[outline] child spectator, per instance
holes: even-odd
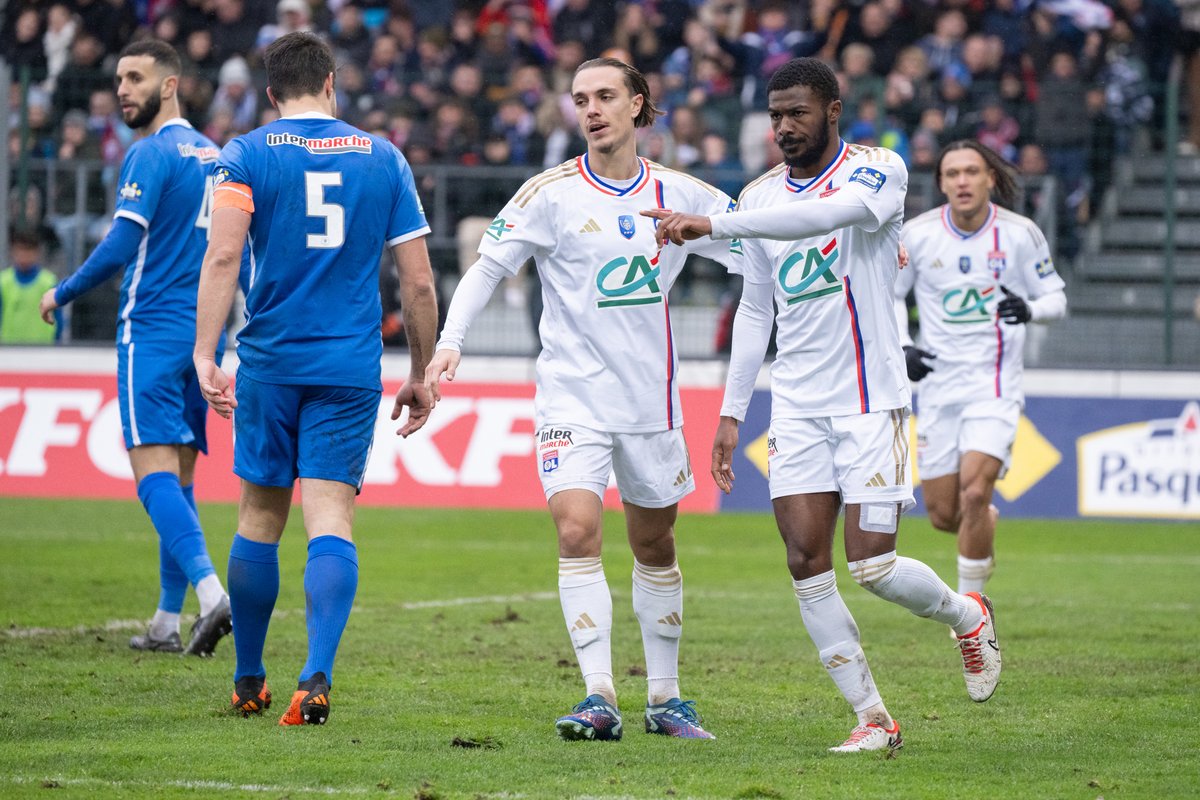
[[[40,316],[39,303],[43,295],[57,284],[56,275],[41,267],[42,253],[41,242],[37,234],[21,228],[12,234],[10,248],[13,265],[0,272],[0,344],[53,344],[61,332],[61,312],[56,309],[54,326],[47,325]]]

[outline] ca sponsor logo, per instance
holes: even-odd
[[[843,291],[841,282],[833,274],[832,268],[839,256],[837,240],[835,236],[819,248],[814,247],[791,254],[780,266],[777,278],[781,289],[788,295],[787,306]]]
[[[502,217],[497,217],[491,224],[486,231],[486,235],[496,241],[499,241],[504,234],[514,229],[515,225],[507,222]]]
[[[1192,401],[1185,405],[1178,417],[1150,420],[1110,428],[1080,437],[1077,443],[1079,512],[1081,516],[1120,516],[1200,519],[1200,403]]]
[[[596,287],[603,299],[597,300],[597,308],[605,308],[625,306],[655,304],[663,302],[663,296],[658,280],[660,276],[659,258],[656,254],[651,260],[642,255],[636,255],[631,258],[621,256],[608,261],[598,272],[596,278]]]
[[[942,303],[943,315],[942,321],[951,324],[967,324],[993,321],[988,304],[993,298],[995,294],[995,287],[991,286],[981,291],[974,288],[952,290],[943,295]]]
[[[126,182],[122,187],[119,192],[121,199],[137,202],[140,198],[143,193],[137,182]]]

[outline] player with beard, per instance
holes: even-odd
[[[860,644],[858,627],[838,592],[831,553],[839,513],[845,505],[844,545],[852,579],[874,594],[953,628],[958,635],[968,693],[974,701],[988,700],[995,688],[1001,665],[990,604],[984,595],[954,593],[926,564],[896,555],[899,515],[913,503],[907,448],[910,390],[893,312],[892,288],[898,272],[897,256],[908,175],[903,161],[891,150],[847,145],[837,134],[842,107],[834,73],[817,59],[801,58],[784,64],[770,80],[768,111],[785,162],[748,185],[732,214],[699,216],[656,211],[643,212],[659,220],[658,240],[678,244],[702,236],[742,240],[744,292],[734,323],[731,362],[710,469],[719,487],[728,494],[734,481],[731,461],[771,333],[774,300],[778,354],[771,370],[772,414],[768,438],[769,487],[803,621],[828,673],[858,716],[858,725],[834,752],[894,750],[902,745],[899,724],[887,713]]]
[[[132,649],[211,655],[218,640],[231,630],[230,603],[209,556],[195,506],[193,483],[197,453],[206,451],[206,407],[192,365],[197,289],[209,229],[213,176],[219,149],[181,117],[177,93],[181,64],[178,54],[162,41],[148,40],[129,45],[121,52],[117,66],[117,93],[125,122],[142,136],[129,150],[122,166],[115,215],[108,233],[82,267],[41,298],[42,318],[52,324],[54,312],[124,269],[117,330],[118,395],[123,434],[139,496],[159,536],[160,599],[147,633],[130,639]],[[185,649],[179,631],[180,613],[189,582],[196,590],[201,610]],[[220,360],[223,339],[215,356]]]

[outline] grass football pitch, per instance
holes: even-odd
[[[277,701],[262,719],[229,716],[233,641],[224,640],[211,660],[131,652],[127,637],[141,629],[157,601],[157,544],[136,502],[0,500],[0,797],[805,798],[1171,798],[1200,796],[1200,589],[1200,525],[1001,520],[998,570],[990,585],[1006,665],[997,695],[983,705],[966,698],[958,654],[943,628],[871,596],[852,582],[839,559],[839,585],[860,626],[865,650],[888,708],[902,723],[906,746],[894,756],[827,754],[852,728],[853,717],[822,668],[801,623],[772,519],[765,514],[681,518],[676,530],[687,601],[681,670],[684,697],[694,698],[716,742],[672,740],[642,733],[644,685],[640,636],[630,605],[631,560],[619,515],[606,518],[605,567],[614,596],[614,666],[627,732],[620,743],[561,742],[551,723],[583,695],[557,600],[555,538],[546,512],[360,510],[355,528],[361,564],[358,596],[337,660],[330,722],[324,727],[281,728],[277,724],[305,656],[303,532],[296,512],[281,548],[281,593],[267,642],[266,663]],[[902,524],[900,552],[926,561],[953,583],[953,541],[914,516]],[[223,576],[236,515],[231,505],[200,507],[214,561]],[[190,593],[184,619],[196,611]]]

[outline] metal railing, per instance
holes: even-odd
[[[463,265],[458,229],[462,220],[473,217],[491,219],[523,182],[538,171],[523,167],[469,167],[453,165],[423,165],[412,168],[432,230],[426,241],[446,294],[451,292]],[[99,161],[64,162],[50,159],[27,159],[23,166],[30,191],[41,192],[46,223],[61,233],[62,249],[48,263],[62,275],[76,268],[94,247],[112,213],[115,202],[117,170]],[[719,269],[696,270],[686,296],[676,301],[676,308],[692,307],[691,320],[679,326],[680,335],[697,341],[680,341],[681,354],[702,358],[713,354],[711,328],[718,314],[717,301],[729,289],[729,277]],[[108,318],[115,299],[102,298],[92,307],[85,303],[75,310],[70,328],[74,341],[109,341],[115,329],[115,321]],[[528,354],[530,347],[530,331],[505,332],[515,321],[524,326],[526,314],[503,314],[490,329],[486,347],[493,354]],[[910,218],[941,202],[932,174],[915,173],[910,176],[907,214]],[[1038,225],[1051,237],[1055,226],[1054,179],[1040,178],[1026,184],[1044,197],[1036,212]],[[735,171],[703,174],[709,180],[744,184],[754,177]],[[98,182],[103,188],[106,208],[99,213],[94,205]],[[114,293],[119,280],[114,280],[107,293]]]

